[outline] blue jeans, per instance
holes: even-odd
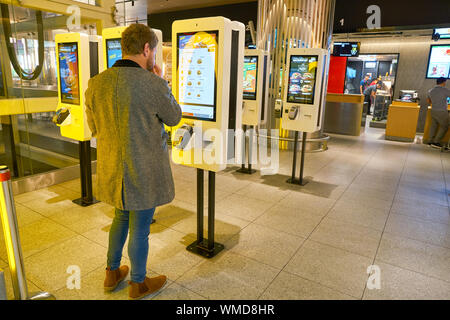
[[[143,282],[146,276],[146,267],[149,247],[148,238],[150,231],[150,226],[155,211],[155,207],[151,209],[138,211],[123,211],[116,208],[115,215],[109,234],[109,244],[107,256],[107,266],[114,270],[120,267],[123,248],[126,241],[129,229],[130,237],[128,247],[128,253],[131,263],[131,270],[130,277],[132,282]]]

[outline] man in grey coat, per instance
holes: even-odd
[[[109,69],[90,79],[86,95],[86,108],[87,120],[93,136],[97,138],[97,199],[116,207],[115,216],[110,230],[107,260],[106,278],[104,284],[105,290],[112,291],[128,275],[128,266],[120,266],[123,248],[129,231],[130,235],[128,250],[131,266],[129,299],[139,299],[162,288],[167,280],[165,276],[150,278],[146,277],[146,268],[148,253],[148,238],[150,231],[150,225],[156,207],[171,202],[174,197],[174,184],[170,166],[166,135],[163,124],[170,126],[177,125],[181,118],[181,109],[162,76],[161,68],[155,64],[156,49],[158,40],[154,32],[147,26],[140,24],[132,24],[123,32],[121,42],[123,59],[118,61]]]

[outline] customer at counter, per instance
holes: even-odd
[[[365,98],[364,101],[365,104],[367,101],[368,106],[367,111],[367,115],[371,115],[371,105],[372,105],[375,98],[376,92],[378,88],[379,90],[382,86],[382,83],[376,79],[373,81],[376,81],[374,85],[369,86],[365,89],[363,93]]]
[[[363,95],[365,90],[370,86],[371,81],[370,79],[370,75],[366,74],[363,80],[361,80],[360,85],[360,91],[361,95]]]
[[[427,100],[430,105],[431,103],[431,114],[432,120],[429,133],[430,140],[429,145],[435,148],[442,148],[441,142],[446,134],[449,127],[449,117],[447,100],[450,96],[450,89],[446,88],[446,78],[441,77],[437,79],[436,84],[437,84],[433,89],[429,90]],[[438,124],[439,126],[439,131],[438,128]]]

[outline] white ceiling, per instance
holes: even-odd
[[[185,10],[205,7],[226,5],[231,4],[249,2],[256,1],[254,0],[147,0],[148,4],[147,11],[149,13],[156,13]]]

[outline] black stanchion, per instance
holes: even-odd
[[[300,175],[298,180],[295,176],[296,172],[297,155],[298,139],[298,131],[295,131],[294,142],[293,167],[292,165],[292,176],[287,181],[287,183],[293,184],[297,184],[302,186],[307,185],[308,181],[304,179],[303,175],[304,173],[304,164],[306,145],[307,133],[303,131],[302,138],[301,158],[300,169]]]
[[[251,125],[250,128],[249,134],[248,155],[248,159],[247,168],[245,164],[246,160],[246,149],[247,151],[246,144],[246,138],[247,126],[243,124],[243,128],[244,136],[243,134],[244,140],[244,149],[243,160],[241,168],[235,172],[247,174],[252,174],[256,172],[256,170],[252,169],[252,165],[251,161],[252,157],[253,135],[254,129]]]
[[[79,205],[85,207],[100,202],[93,197],[92,186],[91,156],[90,149],[90,141],[80,141],[79,144],[80,171],[81,187],[81,197],[72,201]]]
[[[212,258],[225,248],[223,245],[214,241],[215,223],[215,172],[208,171],[208,239],[204,239],[203,234],[204,204],[204,169],[197,169],[197,240],[188,246],[187,249],[189,251],[207,258]]]

